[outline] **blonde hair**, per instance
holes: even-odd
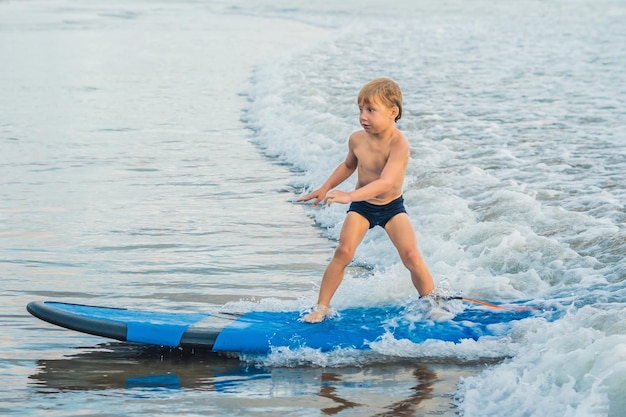
[[[392,80],[387,78],[379,78],[371,81],[363,86],[358,96],[357,102],[359,107],[363,107],[374,100],[379,99],[382,103],[390,108],[396,106],[398,109],[398,114],[395,119],[396,123],[401,118],[402,112],[402,95],[399,85]]]

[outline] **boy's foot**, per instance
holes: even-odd
[[[323,321],[327,317],[331,315],[332,311],[330,306],[319,304],[317,304],[311,313],[308,314],[303,317],[303,321],[309,323],[318,323]]]
[[[427,309],[427,314],[429,318],[437,321],[450,320],[463,310],[461,303],[457,301],[455,302],[453,297],[444,290],[436,287],[432,292],[427,295],[419,298],[424,301]]]

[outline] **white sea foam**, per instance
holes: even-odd
[[[530,326],[520,342],[520,349],[512,359],[476,377],[466,379],[460,387],[464,400],[461,409],[468,415],[510,415],[515,416],[538,415],[582,416],[603,415],[615,415],[626,406],[624,397],[626,368],[626,316],[623,309],[618,310],[611,306],[586,306],[560,320],[537,327]],[[506,405],[501,401],[506,397]]]

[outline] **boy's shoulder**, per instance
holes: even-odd
[[[392,134],[386,141],[388,141],[390,145],[394,146],[395,145],[408,145],[408,141],[402,131],[394,127]],[[357,130],[352,133],[349,137],[349,142],[363,142],[372,140],[376,140],[364,130]]]
[[[367,137],[367,133],[363,130],[359,130],[352,132],[349,137],[349,140],[363,138]]]
[[[360,143],[361,143],[366,140],[367,140],[367,133],[363,130],[357,130],[359,131],[355,131],[349,136],[348,141],[349,147],[353,147]]]
[[[363,157],[363,152],[368,153],[381,153],[389,155],[392,154],[402,157],[410,155],[410,146],[408,141],[404,135],[400,130],[396,129],[390,137],[383,141],[372,138],[366,131],[356,131],[351,134],[348,145],[350,152],[359,154]]]
[[[367,139],[372,138],[374,137],[363,129],[359,130],[353,131],[349,137],[350,139],[353,138],[362,138]],[[393,127],[392,132],[390,136],[390,140],[396,140],[400,138],[404,139],[404,135],[403,132],[396,127]]]

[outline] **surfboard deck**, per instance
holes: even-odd
[[[391,333],[396,340],[407,339],[414,343],[421,343],[430,339],[458,343],[465,339],[478,339],[485,336],[500,336],[508,333],[514,321],[526,318],[536,314],[531,310],[490,310],[482,308],[468,308],[451,319],[439,321],[429,320],[412,320],[405,307],[400,306],[353,308],[339,311],[337,316],[317,324],[302,323],[300,312],[251,312],[239,315],[219,313],[185,313],[126,309],[48,301],[35,301],[27,304],[27,310],[35,317],[58,326],[85,333],[128,342],[173,347],[189,347],[210,349],[215,352],[227,352],[265,354],[280,346],[295,349],[307,347],[325,352],[341,348],[370,349],[370,343],[380,340],[385,334]]]

